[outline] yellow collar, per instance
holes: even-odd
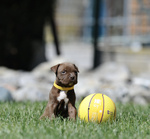
[[[55,86],[53,87],[57,87],[55,88],[65,91],[73,90],[74,88],[74,86],[70,87],[62,87],[56,84],[56,80],[53,85]]]

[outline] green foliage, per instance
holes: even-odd
[[[150,105],[144,106],[129,104],[124,105],[122,104],[116,104],[117,112],[117,116],[116,120],[111,123],[109,122],[99,124],[95,123],[88,123],[81,121],[78,117],[76,122],[67,119],[61,120],[61,118],[57,118],[50,121],[49,119],[43,120],[39,120],[39,118],[42,113],[43,112],[47,102],[33,102],[35,103],[29,102],[0,102],[0,138],[7,139],[20,139],[24,138],[33,139],[41,138],[46,139],[57,139],[61,138],[62,139],[98,139],[102,138],[104,139],[111,138],[116,139],[114,138],[125,139],[150,139]],[[79,104],[78,102],[77,108]]]

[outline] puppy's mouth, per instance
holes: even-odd
[[[78,83],[76,82],[78,81],[72,81],[74,82],[69,82],[68,86],[70,87]]]
[[[76,83],[77,85],[77,81],[75,80],[76,81],[71,81],[67,82],[69,81],[59,80],[60,86],[65,87],[71,87],[75,85]]]

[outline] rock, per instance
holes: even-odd
[[[116,82],[108,82],[100,80],[98,79],[99,75],[93,71],[85,73],[82,73],[82,75],[79,74],[79,79],[78,83],[75,87],[76,94],[77,98],[77,100],[90,94],[95,93],[101,93],[105,94],[110,97],[114,102],[119,101],[124,103],[129,101],[128,96],[129,91],[128,90],[128,85],[124,82],[123,81],[119,82],[115,81]],[[96,76],[97,74],[97,78]]]
[[[33,76],[35,75],[33,75],[29,72],[22,72],[24,71],[18,73],[18,75],[19,77],[17,83],[18,81],[18,87],[22,87],[34,84],[38,83],[37,82],[36,78]]]
[[[31,85],[25,86],[21,88],[14,92],[13,93],[13,98],[17,101],[28,101],[26,100],[35,101],[41,101],[48,100],[49,93],[51,86],[52,85],[47,84],[45,85],[38,83],[34,85],[33,84]]]
[[[150,90],[149,89],[142,86],[136,85],[131,85],[129,89],[129,93],[130,91],[129,96],[131,101],[132,101],[138,102],[137,99],[137,97],[139,101],[140,99],[139,98],[140,96],[142,101],[141,103],[140,100],[139,103],[140,105],[140,103],[145,104],[143,103],[147,104],[145,103],[150,103],[150,92],[149,94]]]
[[[148,88],[150,88],[150,78],[148,79],[149,78],[139,77],[135,77],[133,78],[132,79],[132,83],[136,85],[142,86]]]
[[[129,94],[128,85],[124,83],[121,82],[121,83],[104,84],[99,87],[101,87],[101,91],[102,93],[107,95],[109,97],[115,102],[119,102],[117,101],[124,103],[130,102],[128,101],[130,100],[128,96],[129,96]]]
[[[129,69],[125,65],[112,62],[108,62],[110,63],[105,63],[101,65],[101,66],[94,70],[89,71],[81,70],[82,72],[79,72],[78,83],[75,87],[75,91],[77,100],[80,100],[90,94],[95,93],[101,93],[105,94],[111,98],[115,102],[119,101],[123,103],[132,102],[144,105],[145,104],[150,103],[150,73],[143,73],[135,77],[131,76]],[[39,101],[48,100],[49,92],[55,80],[55,74],[50,71],[50,67],[57,64],[66,61],[59,56],[57,59],[50,62],[46,62],[42,63],[35,68],[30,72],[10,70],[10,69],[4,67],[0,67],[0,100],[11,100],[13,99],[17,101],[28,101],[26,100],[35,101]],[[130,78],[131,82],[127,82]],[[80,66],[78,70],[80,71]]]
[[[7,68],[5,67],[0,67],[0,76],[6,75],[10,76],[8,75],[11,74],[15,73],[15,71]]]
[[[127,66],[123,65],[124,64],[120,64],[113,62],[108,62],[106,63],[105,63],[100,66],[95,70],[94,69],[93,74],[95,74],[96,79],[97,78],[99,78],[99,80],[101,80],[105,82],[123,82],[128,80],[129,78],[130,80],[130,72]]]
[[[85,97],[90,94],[95,93],[99,90],[99,86],[100,82],[96,79],[95,78],[93,75],[88,72],[87,72],[80,74],[79,72],[78,83],[79,84],[75,85],[75,91],[77,99],[78,100],[79,100],[84,97]]]
[[[17,86],[18,82],[18,77],[19,79],[18,74],[18,72],[14,70],[9,69],[4,67],[0,67],[0,84],[1,86],[7,84],[14,85],[12,86]]]
[[[11,92],[13,92],[17,90],[17,87],[10,84],[3,84],[5,85],[1,86],[5,88]]]
[[[29,87],[25,87],[25,88],[20,89],[14,93],[16,93],[14,96],[15,100],[18,101],[28,101],[26,100],[34,101],[38,101],[45,100],[45,97],[44,96],[38,89]]]
[[[13,99],[10,91],[5,88],[1,87],[0,88],[0,101],[12,101]]]
[[[144,105],[148,104],[147,103],[147,102],[143,97],[139,96],[135,96],[132,101],[137,104]]]

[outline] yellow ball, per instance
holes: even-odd
[[[85,120],[86,122],[90,121],[94,121],[100,123],[108,120],[112,120],[115,119],[116,115],[116,108],[114,102],[107,96],[103,94],[97,93],[93,94],[92,94],[83,99],[84,100],[80,103],[78,111],[78,116],[81,120]]]

